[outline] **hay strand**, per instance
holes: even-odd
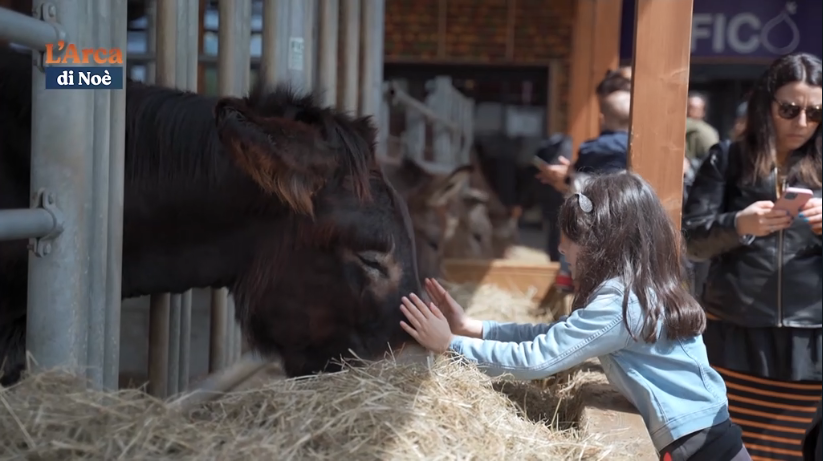
[[[478,460],[501,459],[534,460],[574,460],[615,459],[616,452],[593,437],[583,435],[574,427],[583,406],[572,390],[542,389],[526,383],[493,381],[475,368],[451,357],[439,357],[430,368],[398,364],[389,360],[345,368],[342,372],[297,379],[264,380],[259,387],[232,392],[193,411],[181,411],[136,389],[106,394],[85,389],[80,379],[53,371],[28,376],[16,386],[0,392],[0,460],[216,460],[239,459],[304,460]],[[534,321],[534,308],[528,300],[488,287],[447,287],[475,316],[500,320]],[[498,314],[489,316],[493,304]]]

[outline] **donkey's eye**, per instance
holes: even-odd
[[[373,251],[365,251],[363,252],[358,252],[357,256],[361,263],[367,266],[378,270],[382,269],[381,258],[382,255],[380,253]]]

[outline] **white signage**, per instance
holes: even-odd
[[[304,39],[301,37],[291,37],[289,40],[288,63],[288,69],[296,71],[304,71]]]
[[[796,10],[790,1],[786,7],[775,17],[764,21],[752,12],[742,12],[731,16],[721,13],[694,13],[692,24],[692,42],[691,46],[693,53],[699,41],[710,40],[712,53],[722,54],[730,52],[744,55],[758,52],[761,48],[772,54],[777,55],[787,54],[796,50],[800,41],[800,31],[791,16]]]

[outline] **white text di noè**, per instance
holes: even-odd
[[[64,70],[58,75],[57,80],[58,85],[63,86],[75,86],[75,77],[76,77],[78,85],[86,86],[103,87],[111,86],[112,78],[108,70],[104,70],[102,75],[92,71],[79,71],[75,74],[75,70]]]

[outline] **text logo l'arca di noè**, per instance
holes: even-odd
[[[67,44],[63,41],[58,41],[56,50],[54,44],[47,44],[44,59],[44,68],[46,79],[46,89],[109,89],[118,90],[124,88],[124,69],[123,54],[121,50],[116,48],[80,48],[71,43]]]

